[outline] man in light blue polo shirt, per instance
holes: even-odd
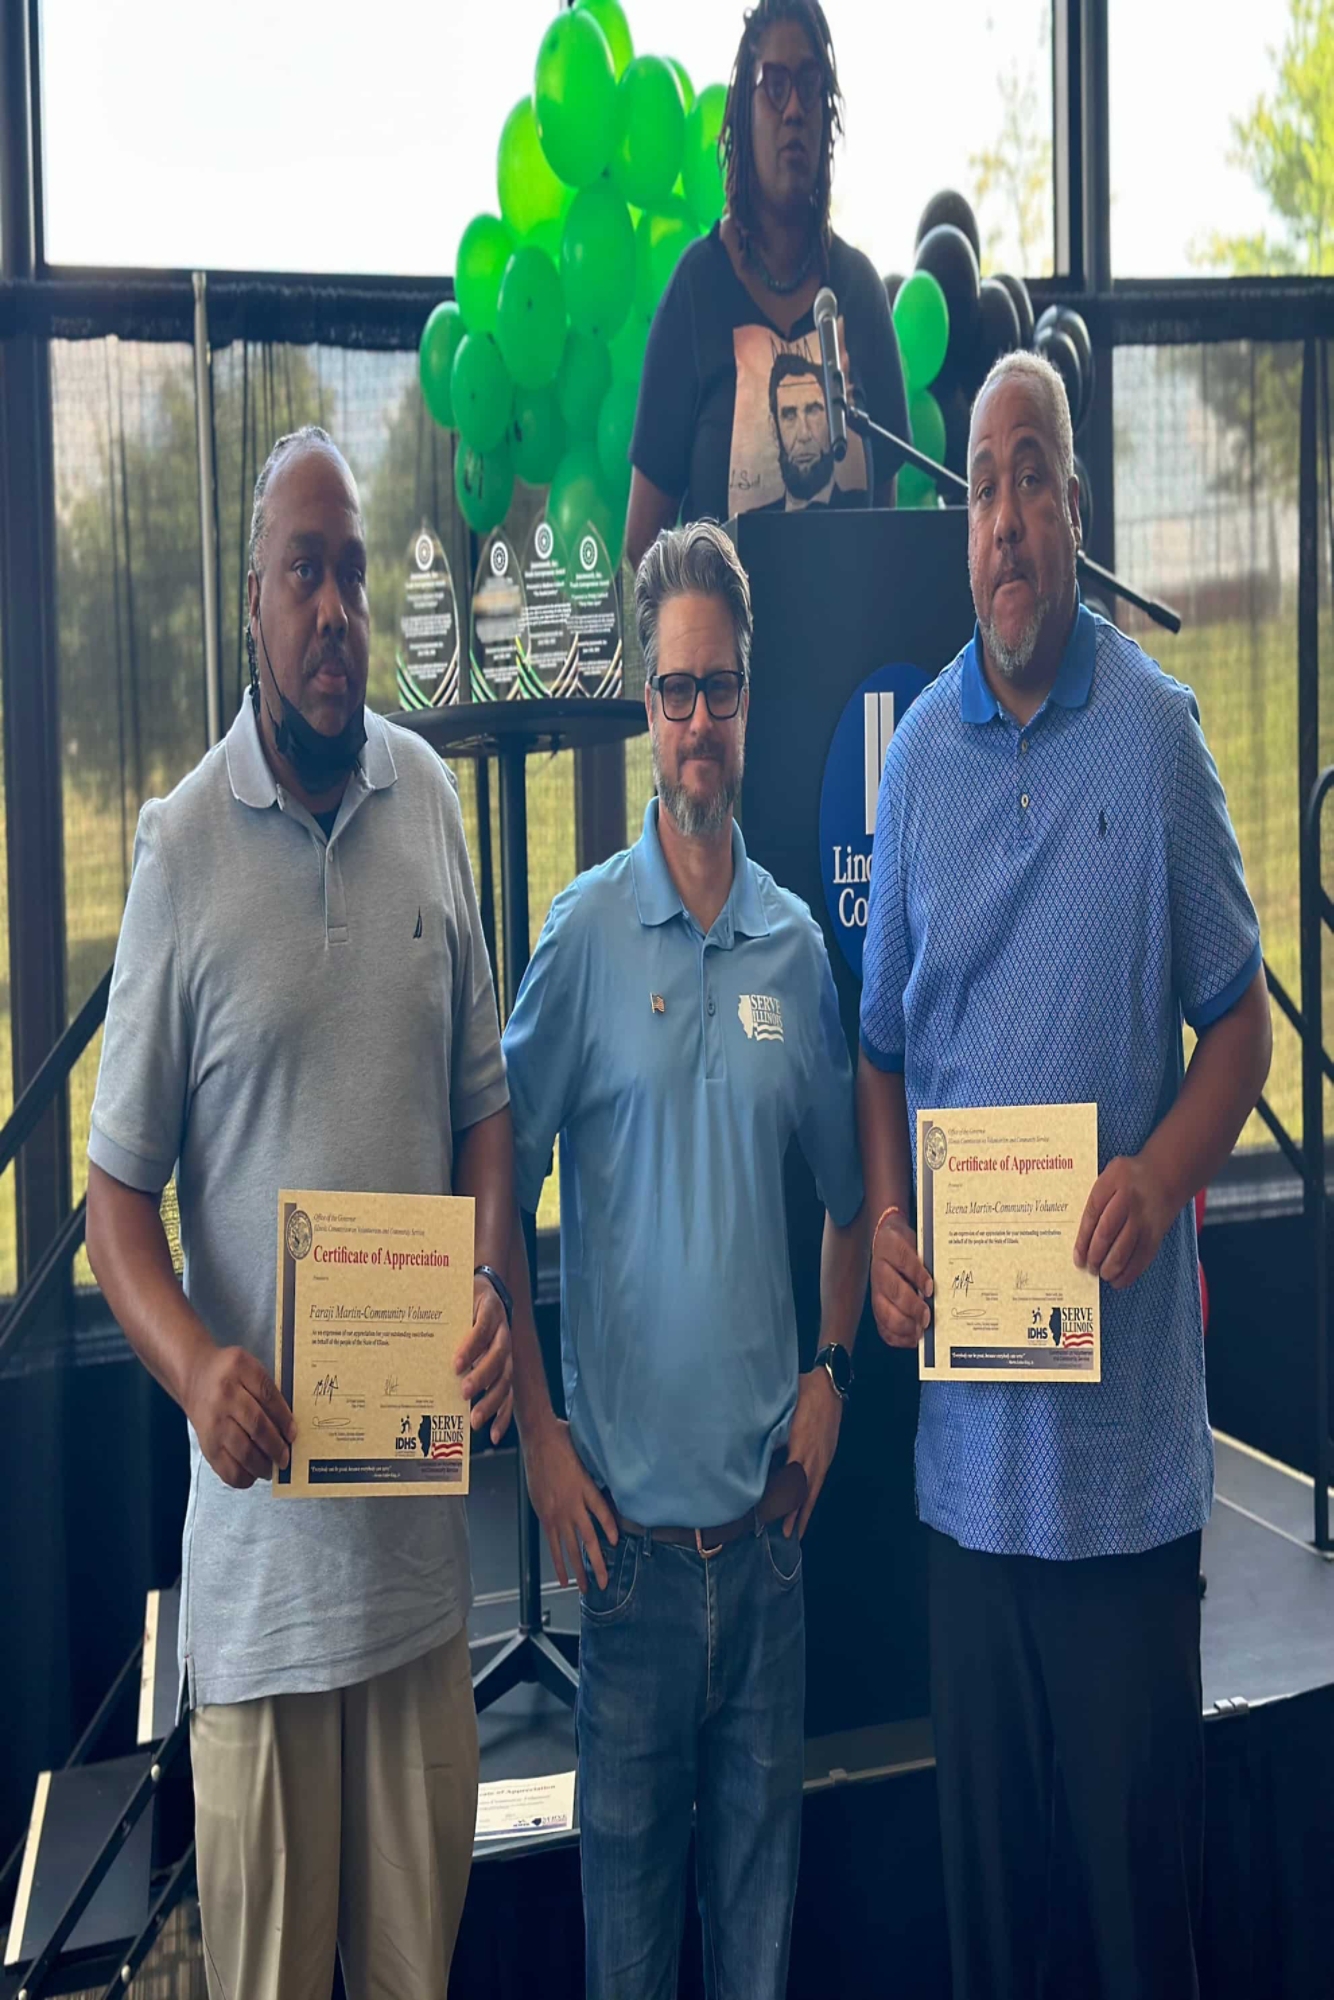
[[[1192,1198],[1226,1160],[1267,1074],[1271,1036],[1258,929],[1219,780],[1190,695],[1116,629],[1080,607],[1074,575],[1079,519],[1069,411],[1060,377],[1036,356],[1016,353],[996,364],[974,407],[969,451],[970,569],[979,629],[894,734],[881,784],[865,961],[857,1100],[874,1244],[871,1301],[884,1339],[915,1346],[927,1322],[931,1287],[909,1224],[918,1108],[1096,1101],[1101,1170],[1080,1226],[1075,1259],[1101,1277],[1102,1379],[1098,1385],[927,1384],[922,1390],[917,1449],[918,1510],[930,1531],[932,1695],[955,2000],[1036,2000],[1046,1946],[1054,1769],[1060,1773],[1103,2000],[1187,2000],[1198,1991],[1194,1951],[1203,1861],[1198,1559],[1213,1487]],[[1183,1081],[1181,1018],[1200,1038]]]
[[[563,1370],[569,1426],[553,1418],[527,1300],[515,1301],[515,1395],[530,1484],[562,1580],[572,1568],[583,1592],[577,1721],[588,1993],[595,2000],[656,2000],[674,1995],[692,1811],[708,1993],[765,2000],[784,1994],[799,1842],[803,1754],[804,1652],[800,1538],[833,1456],[867,1272],[849,1061],[823,938],[807,909],[749,860],[732,812],[742,775],[751,629],[749,586],[729,540],[712,522],[665,533],[643,559],[635,593],[657,788],[636,846],[581,878],[555,902],[505,1034],[520,1205],[533,1211],[560,1136]],[[826,1204],[820,1345],[812,1372],[801,1377],[784,1216],[783,1158],[795,1134]]]

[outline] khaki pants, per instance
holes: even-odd
[[[289,1694],[200,1708],[191,1717],[199,1894],[210,2000],[329,2000],[336,1944],[350,2000],[443,2000],[469,1874],[476,1812],[478,1745],[466,1631],[429,1654],[361,1684],[326,1693]]]

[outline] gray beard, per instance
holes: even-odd
[[[736,770],[707,804],[700,803],[684,786],[667,781],[662,770],[655,731],[651,736],[652,767],[656,790],[662,807],[668,812],[679,832],[686,838],[703,838],[718,834],[726,826],[740,793],[744,767],[744,747],[739,748]]]
[[[1032,615],[1014,645],[1007,644],[1001,637],[992,618],[979,623],[988,657],[998,672],[1011,683],[1021,677],[1030,665],[1045,621],[1055,602],[1054,594],[1036,601]]]

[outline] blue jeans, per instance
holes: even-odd
[[[605,1592],[592,1581],[581,1607],[581,1664],[576,1715],[588,2000],[675,2000],[692,1814],[696,1833],[696,1879],[708,2000],[777,2000],[786,1990],[791,1918],[798,1868],[803,1775],[805,1656],[800,1543],[776,1524],[738,1538],[713,1556],[624,1535],[614,1549],[603,1543],[609,1581]]]

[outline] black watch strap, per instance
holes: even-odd
[[[513,1300],[511,1292],[499,1272],[493,1267],[487,1264],[479,1264],[474,1271],[474,1275],[484,1277],[491,1285],[502,1303],[508,1324],[512,1327],[513,1317]]]
[[[851,1357],[846,1347],[839,1343],[828,1342],[817,1352],[814,1366],[824,1368],[836,1393],[845,1402],[848,1398],[854,1378]]]

